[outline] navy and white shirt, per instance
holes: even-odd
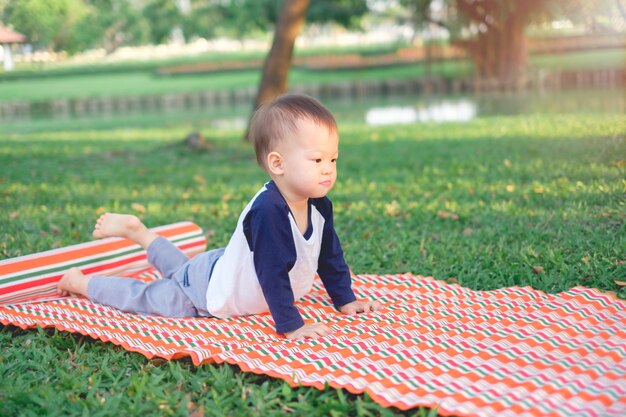
[[[340,243],[333,226],[332,203],[328,198],[309,199],[308,206],[309,226],[304,236],[299,230],[287,203],[273,181],[266,183],[247,205],[239,217],[236,229],[223,254],[217,261],[212,272],[207,292],[207,309],[211,315],[222,318],[270,312],[274,320],[277,333],[286,333],[297,329],[305,324],[294,303],[310,291],[316,272],[320,277],[334,305],[338,307],[356,300],[352,290],[350,272],[344,258]]]

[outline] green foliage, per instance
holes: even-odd
[[[220,35],[243,37],[272,30],[283,0],[226,0],[217,2],[206,0],[190,0],[191,10],[188,14],[180,10],[175,0],[147,0],[139,2],[124,0],[4,0],[0,5],[0,13],[6,23],[12,25],[38,47],[73,53],[95,47],[103,47],[110,51],[121,46],[166,42],[175,28],[180,28],[187,39],[198,37],[210,38]],[[335,21],[343,25],[353,25],[367,9],[364,0],[329,1],[312,2],[309,12],[309,21]]]
[[[56,50],[70,49],[80,34],[76,31],[76,26],[84,17],[88,9],[82,0],[10,0],[5,7],[4,15],[6,20],[15,27],[15,29],[28,37],[29,41],[39,46]]]
[[[89,7],[89,13],[79,22],[77,30],[81,33],[80,42],[76,50],[83,50],[94,47],[101,47],[111,52],[120,46],[139,45],[150,41],[150,28],[149,23],[143,15],[142,10],[136,3],[125,0],[86,0]]]
[[[204,36],[203,28],[194,22],[201,21],[215,21],[219,19],[218,29],[212,29],[211,34],[218,33],[235,36],[241,38],[252,33],[272,30],[277,21],[283,1],[279,0],[225,0],[216,5],[201,1],[191,2],[194,10],[191,14],[185,27],[189,35]],[[307,22],[329,22],[333,21],[345,27],[352,27],[356,26],[360,18],[367,10],[366,0],[317,0],[310,3],[307,15]]]
[[[150,23],[150,37],[151,41],[157,44],[165,42],[169,37],[172,31],[181,21],[182,17],[174,0],[148,0],[146,4],[143,8],[143,15]]]
[[[16,30],[26,35],[31,43],[40,48],[66,51],[72,53],[94,47],[104,47],[110,51],[121,45],[134,45],[148,41],[147,22],[141,14],[141,10],[126,0],[8,0],[4,8],[4,16],[6,21],[14,26]]]
[[[211,1],[196,1],[192,3],[192,11],[187,15],[183,16],[181,23],[181,26],[187,38],[199,37],[203,38],[210,39],[216,36],[223,21],[221,14],[217,12],[216,7]]]
[[[317,0],[310,3],[307,15],[307,22],[326,22],[333,21],[338,23],[345,27],[357,27],[360,19],[367,11],[367,1],[363,0]]]
[[[580,115],[484,118],[465,124],[427,124],[378,128],[340,123],[341,149],[338,184],[331,194],[336,210],[335,222],[350,265],[356,273],[400,273],[409,271],[442,279],[453,277],[465,286],[480,290],[523,284],[553,293],[579,284],[615,292],[626,298],[626,288],[617,286],[613,280],[626,280],[626,225],[624,215],[625,169],[624,115]],[[158,225],[186,219],[195,221],[208,232],[210,248],[226,244],[242,207],[267,178],[256,165],[251,147],[240,142],[241,131],[208,130],[203,133],[216,144],[212,152],[197,154],[175,144],[191,129],[188,125],[159,129],[122,130],[112,121],[107,130],[3,135],[0,144],[0,205],[0,259],[89,240],[98,208],[138,213],[149,225]],[[354,396],[335,389],[291,388],[281,381],[242,372],[230,365],[193,365],[187,360],[175,361],[149,360],[114,345],[53,330],[22,330],[5,326],[0,329],[0,381],[11,381],[0,388],[0,415],[106,415],[187,416],[198,409],[198,415],[282,415],[429,416],[430,411],[383,409],[365,395]],[[133,202],[145,206],[145,213],[134,212]]]
[[[247,34],[258,32],[272,30],[278,18],[282,0],[229,0],[221,2],[216,11],[220,15],[222,22],[220,29],[224,34],[242,38]]]

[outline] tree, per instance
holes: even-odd
[[[479,77],[490,80],[497,80],[501,83],[512,84],[523,83],[526,72],[528,53],[527,39],[525,35],[525,30],[533,14],[545,6],[546,0],[519,0],[515,1],[485,0],[474,2],[470,0],[457,0],[456,5],[459,11],[465,18],[474,32],[474,37],[463,42],[473,60]]]
[[[264,62],[261,81],[253,107],[254,112],[260,105],[273,99],[287,91],[288,75],[291,65],[295,41],[305,22],[308,10],[311,14],[311,19],[318,21],[329,21],[333,20],[345,25],[352,24],[354,18],[366,12],[366,0],[317,0],[312,12],[309,11],[309,0],[284,0],[280,10],[271,48]],[[244,140],[248,140],[248,132],[245,133]]]
[[[475,65],[477,76],[482,79],[493,80],[505,85],[521,86],[524,82],[528,60],[528,49],[525,31],[529,23],[549,20],[557,16],[566,16],[572,19],[587,19],[600,13],[608,4],[610,0],[436,0],[445,7],[442,16],[434,16],[432,10],[433,0],[403,0],[404,4],[410,7],[419,26],[432,24],[444,27],[448,29],[454,41],[465,48]]]
[[[291,64],[295,41],[301,30],[304,24],[307,10],[309,4],[309,0],[284,0],[278,20],[272,43],[271,48],[264,62],[260,86],[254,104],[255,111],[262,104],[271,100],[287,91],[287,86],[288,74]],[[245,139],[248,140],[248,135],[246,131]]]

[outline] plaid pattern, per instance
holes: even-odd
[[[79,333],[117,344],[151,358],[156,356],[168,359],[190,356],[195,364],[225,362],[238,365],[245,371],[265,374],[291,382],[322,389],[326,384],[356,393],[366,392],[381,405],[408,409],[418,406],[438,407],[440,415],[475,416],[626,416],[626,302],[592,289],[578,287],[558,295],[549,295],[526,287],[480,292],[410,274],[397,275],[362,275],[353,277],[357,297],[378,299],[386,305],[381,312],[345,317],[334,311],[318,279],[311,293],[297,303],[307,321],[323,321],[335,330],[331,336],[317,340],[289,341],[274,334],[269,314],[231,319],[174,319],[126,314],[82,299],[70,298],[49,302],[0,307],[0,322],[26,328],[38,325]],[[133,277],[148,280],[158,277],[152,269],[132,272]]]
[[[13,304],[27,302],[59,299],[56,289],[56,285],[66,271],[73,267],[77,267],[85,274],[113,275],[133,268],[144,267],[148,265],[145,251],[138,245],[126,239],[108,238],[30,255],[0,261],[0,304]],[[206,241],[200,227],[190,222],[182,222],[151,229],[156,233],[169,239],[189,256],[205,250]]]

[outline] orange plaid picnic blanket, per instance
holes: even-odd
[[[626,416],[626,302],[593,289],[577,287],[560,294],[550,295],[525,287],[479,292],[412,274],[394,275],[359,275],[354,277],[354,288],[358,297],[379,299],[385,306],[383,311],[355,316],[343,316],[335,311],[318,279],[313,289],[298,305],[306,320],[324,322],[334,330],[331,336],[317,340],[289,341],[275,335],[269,314],[229,319],[198,318],[182,319],[132,315],[76,298],[66,298],[53,301],[0,306],[0,323],[25,328],[39,326],[79,333],[117,344],[146,356],[173,359],[189,356],[195,364],[228,362],[250,372],[261,373],[293,383],[323,389],[326,384],[355,393],[366,392],[382,406],[394,406],[404,410],[419,406],[437,407],[440,415],[473,416]],[[131,277],[145,280],[158,279],[158,273],[148,267],[126,274]]]

